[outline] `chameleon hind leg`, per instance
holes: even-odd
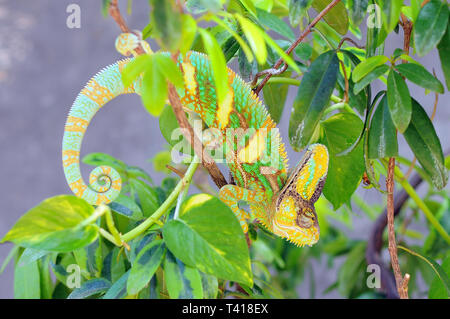
[[[259,203],[263,201],[263,194],[259,192],[247,189],[234,185],[226,185],[221,188],[219,192],[219,199],[229,206],[237,218],[244,232],[247,233],[248,229],[247,219],[251,216],[245,211],[238,207],[238,201],[244,201],[255,204]]]

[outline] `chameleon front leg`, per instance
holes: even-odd
[[[219,199],[229,206],[239,221],[239,222],[245,234],[248,230],[248,225],[246,219],[250,218],[250,215],[245,211],[239,208],[238,203],[240,201],[244,201],[255,204],[261,203],[264,199],[264,195],[260,192],[255,191],[244,188],[234,185],[226,185],[221,188],[219,192]]]

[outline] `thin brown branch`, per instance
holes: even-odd
[[[405,277],[403,278],[398,260],[397,247],[395,235],[394,216],[394,181],[395,157],[389,158],[388,171],[386,182],[386,186],[388,194],[387,203],[388,244],[388,248],[390,256],[398,293],[401,299],[408,299],[408,290],[409,274],[405,274]],[[406,16],[402,12],[401,17],[401,24],[404,31],[404,36],[403,49],[407,55],[409,55],[410,45],[412,26],[412,22],[408,20]]]
[[[340,50],[340,49],[345,42],[347,41],[351,43],[356,47],[360,49],[366,48],[364,47],[366,46],[361,46],[358,44],[352,39],[348,37],[343,37],[345,38],[342,38],[338,45],[337,49]]]
[[[184,172],[183,172],[168,164],[165,164],[166,168],[178,175],[181,179],[184,178],[185,175]]]
[[[342,0],[334,0],[328,4],[328,6],[323,9],[314,19],[307,27],[292,45],[286,50],[286,54],[290,54],[306,37],[312,30],[312,29],[322,18],[325,15],[335,6]],[[272,75],[269,72],[254,91],[256,95],[259,93]],[[284,61],[281,57],[275,64],[271,69],[278,69]]]
[[[345,66],[342,60],[339,60],[341,66],[343,71],[345,83],[345,89],[343,102],[348,103],[349,99],[349,83],[347,73],[345,67]]]
[[[393,269],[398,293],[401,299],[407,299],[409,295],[405,295],[405,291],[402,287],[402,282],[403,280],[398,260],[397,248],[395,235],[394,216],[394,181],[395,159],[393,156],[389,160],[387,177],[386,182],[386,186],[388,194],[387,201],[387,214],[388,236],[388,248],[391,260],[391,264]]]

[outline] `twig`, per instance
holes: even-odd
[[[290,54],[305,38],[311,31],[314,26],[320,21],[322,17],[328,13],[334,6],[338,4],[342,0],[333,0],[329,5],[322,10],[307,27],[292,45],[286,50],[286,54]],[[256,95],[259,93],[272,75],[269,72],[254,91]],[[278,69],[284,61],[281,57],[275,64],[271,69]]]
[[[403,279],[398,260],[397,247],[395,235],[394,216],[394,181],[395,161],[395,157],[390,157],[388,165],[388,170],[386,182],[386,186],[388,194],[387,201],[387,212],[388,234],[388,239],[389,241],[388,248],[391,260],[391,264],[393,269],[398,293],[401,299],[408,299],[408,290],[407,285],[409,281],[409,276],[407,273]],[[403,48],[406,54],[409,54],[412,26],[412,22],[408,20],[402,12],[401,17],[402,25],[404,32],[404,39]]]
[[[344,76],[345,84],[345,88],[343,101],[346,103],[348,103],[349,99],[349,93],[348,95],[349,89],[349,83],[347,73],[345,67],[345,66],[342,60],[339,60],[340,64],[341,65]]]
[[[380,268],[382,288],[386,294],[387,298],[399,298],[396,286],[395,278],[389,269],[384,264],[381,257],[381,251],[383,247],[383,233],[387,223],[387,207],[382,214],[380,214],[375,222],[369,237],[366,253],[366,259],[368,264],[377,264]],[[394,214],[392,215],[397,216],[401,212],[402,208],[410,196],[408,194],[403,188],[399,193],[395,195]],[[410,184],[413,188],[417,188],[423,181],[419,174],[415,174],[411,179]]]
[[[168,164],[164,165],[166,166],[166,168],[170,170],[176,174],[181,178],[185,177],[184,176],[184,173],[172,166]]]
[[[348,41],[349,42],[350,42],[356,47],[360,49],[366,48],[364,47],[366,46],[361,46],[354,41],[353,39],[347,37],[343,37],[345,38],[342,38],[338,45],[337,49],[340,50],[340,49],[344,42]]]
[[[386,182],[386,188],[388,193],[387,202],[387,213],[388,235],[388,248],[391,260],[391,264],[393,269],[398,293],[401,299],[408,299],[407,288],[405,289],[403,284],[403,280],[398,260],[397,248],[395,235],[394,218],[394,181],[395,159],[393,156],[389,160],[387,177]]]
[[[286,64],[284,64],[282,68],[278,69],[276,68],[272,68],[261,71],[257,73],[256,74],[251,84],[251,88],[252,87],[256,86],[257,82],[258,79],[263,76],[269,74],[272,76],[274,75],[278,75],[282,73],[287,69],[288,65]]]

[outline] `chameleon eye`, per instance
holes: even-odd
[[[314,220],[314,216],[313,212],[309,209],[305,209],[303,213],[306,217],[311,218],[313,220]]]

